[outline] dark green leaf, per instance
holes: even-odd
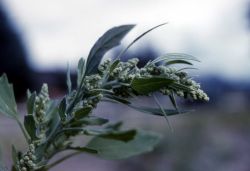
[[[185,60],[169,60],[171,61],[167,61],[166,64],[167,65],[177,64],[181,64],[194,65],[190,62]]]
[[[189,87],[185,85],[178,83],[174,82],[169,86],[177,90],[181,90],[188,91],[188,92],[193,90]]]
[[[89,115],[92,109],[91,107],[84,107],[80,109],[75,112],[75,118],[76,120],[81,119]]]
[[[24,125],[26,130],[31,138],[31,140],[35,140],[36,138],[36,126],[35,121],[33,115],[28,114],[28,116],[27,114],[24,118]]]
[[[113,95],[106,94],[103,96],[107,98],[111,100],[109,101],[108,99],[107,101],[116,103],[129,104],[130,104],[130,102],[124,98]],[[105,101],[104,99],[103,101]]]
[[[19,162],[18,155],[17,151],[14,145],[12,145],[12,159],[14,163],[14,165],[18,171],[18,168],[16,166],[17,163]]]
[[[149,93],[157,91],[161,88],[165,87],[173,83],[175,81],[173,80],[168,78],[160,77],[154,77],[148,78],[144,77],[146,78],[136,78],[132,80],[131,86],[134,90],[140,94],[145,95],[149,94]]]
[[[160,110],[162,109],[156,108],[152,108],[148,107],[138,106],[128,105],[132,108],[143,113],[151,114],[153,115],[164,116],[164,113]],[[175,115],[179,114],[183,114],[191,111],[184,110],[168,109],[164,109],[165,112],[167,116]]]
[[[99,153],[97,151],[86,147],[70,147],[69,149],[80,151],[90,153],[95,154]]]
[[[95,74],[98,70],[98,66],[100,63],[105,53],[109,50],[119,45],[121,41],[124,37],[135,25],[123,25],[121,26],[115,27],[109,30],[100,38],[98,40],[94,45],[91,50],[89,54],[87,59],[87,63],[86,74]]]
[[[109,72],[112,73],[113,71],[117,66],[120,62],[120,60],[115,60],[110,67],[109,71],[110,70]]]
[[[77,87],[79,87],[85,74],[86,69],[85,60],[82,58],[81,58],[78,63],[77,78]]]
[[[72,88],[71,78],[70,73],[70,68],[68,63],[67,70],[67,77],[66,81],[67,85],[68,93],[70,93]]]
[[[58,110],[59,115],[62,121],[65,121],[67,116],[66,115],[66,104],[67,106],[66,102],[66,98],[65,96],[61,102],[60,102]]]
[[[98,152],[97,156],[107,159],[113,159],[111,160],[118,159],[123,159],[142,154],[148,152],[152,151],[154,148],[158,143],[161,137],[157,134],[148,132],[138,131],[133,140],[126,142],[125,142],[118,140],[110,139],[99,137],[94,138],[88,143],[86,147],[97,151]]]
[[[0,113],[2,113],[9,117],[13,118],[17,117],[17,108],[16,104],[13,90],[13,86],[10,84],[9,83],[6,74],[3,74],[0,78]]]
[[[28,95],[27,106],[27,113],[29,114],[33,114],[34,110],[35,110],[35,106],[36,92],[31,93],[33,94]]]
[[[96,125],[102,125],[108,122],[108,119],[106,119],[94,116],[90,116],[92,117],[85,117],[81,119],[76,120],[76,121],[71,124],[72,126],[77,125],[93,125],[91,126]]]
[[[130,130],[126,131],[119,131],[115,132],[117,131],[108,134],[106,135],[102,135],[101,137],[109,139],[119,140],[122,141],[127,142],[131,140],[135,137],[136,133],[136,130]]]

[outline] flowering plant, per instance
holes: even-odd
[[[174,53],[167,54],[150,61],[144,66],[140,68],[137,66],[139,59],[135,58],[125,61],[121,61],[121,57],[127,50],[131,46],[145,34],[161,25],[155,27],[149,30],[138,37],[124,50],[113,60],[108,59],[102,60],[105,53],[112,48],[120,44],[122,39],[135,25],[122,25],[109,30],[95,43],[88,56],[87,60],[81,58],[78,63],[76,88],[72,87],[70,70],[68,68],[66,81],[68,92],[61,100],[50,99],[47,84],[43,84],[40,93],[27,91],[27,112],[22,123],[20,119],[15,100],[12,86],[9,82],[5,74],[0,77],[0,112],[5,115],[17,121],[24,135],[27,142],[27,150],[23,152],[16,149],[13,144],[12,150],[13,164],[12,171],[45,171],[66,159],[80,153],[89,153],[107,159],[121,159],[151,151],[157,144],[160,138],[158,134],[134,129],[124,131],[121,127],[123,122],[113,123],[105,118],[92,114],[98,103],[104,101],[124,104],[136,110],[149,114],[167,117],[168,116],[186,112],[178,109],[175,100],[175,96],[208,101],[208,96],[200,89],[200,85],[193,80],[185,71],[186,68],[175,69],[172,65],[177,64],[192,65],[191,61],[198,61],[197,59],[189,55]],[[137,106],[131,103],[131,99],[136,96],[152,96],[158,105],[158,108],[151,108],[143,106]],[[159,92],[163,95],[168,95],[175,109],[164,109],[154,92]],[[88,143],[80,146],[74,146],[72,137],[83,136],[92,136],[92,138]],[[52,157],[65,150],[71,150],[72,153],[52,163],[50,161]],[[0,161],[0,168],[4,169]]]

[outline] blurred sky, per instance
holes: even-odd
[[[112,0],[52,0],[2,0],[4,6],[22,38],[26,46],[31,62],[33,68],[40,70],[66,68],[67,62],[70,62],[71,66],[75,66],[79,57],[86,57],[90,49],[96,40],[109,28],[117,25],[134,23],[139,25],[124,39],[123,44],[125,45],[139,34],[151,27],[164,22],[169,22],[169,24],[151,33],[144,38],[135,46],[131,50],[138,48],[144,48],[146,44],[150,44],[160,52],[158,53],[175,52],[187,53],[197,57],[203,62],[198,65],[201,74],[214,74],[236,79],[250,79],[249,72],[250,74],[250,29],[247,17],[247,10],[250,10],[250,3],[246,0],[190,0],[186,1],[176,0],[126,0],[122,1]]]

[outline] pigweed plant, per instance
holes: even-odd
[[[173,65],[177,64],[192,65],[191,61],[197,61],[197,59],[188,55],[173,53],[166,54],[148,62],[140,69],[137,65],[140,60],[136,58],[130,59],[124,62],[120,58],[128,49],[132,45],[144,35],[154,29],[162,25],[154,27],[138,37],[124,50],[113,60],[108,59],[102,60],[105,53],[112,48],[120,44],[122,39],[135,25],[122,25],[108,30],[94,45],[90,52],[86,61],[83,58],[79,60],[77,72],[77,80],[76,87],[72,88],[70,69],[67,70],[66,82],[68,90],[66,95],[60,100],[55,100],[50,98],[47,84],[42,85],[40,92],[33,92],[27,91],[27,112],[22,123],[19,113],[18,113],[12,86],[9,82],[5,74],[0,77],[0,112],[6,116],[15,120],[20,127],[27,142],[26,152],[18,150],[12,145],[13,171],[46,171],[68,158],[81,153],[89,153],[107,159],[122,159],[148,152],[152,150],[157,144],[160,138],[158,134],[134,129],[128,130],[121,129],[122,122],[111,122],[107,119],[92,114],[98,103],[102,101],[117,103],[121,103],[141,112],[165,117],[185,112],[178,109],[175,100],[175,96],[197,100],[202,100],[209,101],[208,96],[200,89],[200,85],[191,78],[185,71],[188,67],[176,69]],[[130,100],[137,96],[151,96],[155,100],[158,107],[154,108],[133,105]],[[173,105],[173,109],[165,109],[163,107],[155,94],[157,92],[169,97]],[[88,136],[92,138],[89,141],[79,146],[74,145],[74,136]],[[70,150],[73,152],[56,161],[51,162],[52,158],[59,153],[66,150]],[[6,170],[1,161],[0,170]]]

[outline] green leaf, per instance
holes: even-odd
[[[134,139],[135,136],[137,131],[135,130],[128,130],[126,131],[122,131],[112,132],[106,135],[102,135],[101,137],[109,139],[119,140],[122,141],[127,142],[133,139]]]
[[[30,95],[27,94],[28,98],[27,103],[27,113],[29,114],[33,114],[33,113],[35,109],[35,104],[36,92],[33,92],[31,95],[29,92]]]
[[[18,158],[18,154],[16,149],[14,145],[12,145],[12,159],[15,167],[18,171],[18,169],[16,165],[18,163],[19,159]]]
[[[110,73],[114,72],[113,71],[117,66],[120,62],[120,60],[115,60],[110,67],[109,72]]]
[[[149,93],[157,91],[161,88],[165,87],[173,83],[175,81],[173,80],[168,78],[160,77],[154,77],[148,78],[144,77],[146,78],[137,78],[133,79],[132,84],[131,82],[131,87],[140,94],[145,95],[149,94]]]
[[[149,107],[137,106],[130,105],[128,106],[134,109],[143,113],[155,115],[160,116],[164,116],[164,114],[161,109],[157,108],[151,108]],[[169,116],[180,114],[182,114],[190,112],[191,111],[186,110],[182,110],[170,109],[164,109],[166,115]]]
[[[66,101],[66,97],[64,97],[60,103],[59,105],[58,112],[61,119],[61,121],[65,121],[67,117],[66,114],[66,104],[67,106]]]
[[[75,119],[77,120],[85,117],[89,115],[92,109],[91,107],[84,107],[80,109],[75,112]]]
[[[68,63],[67,68],[67,77],[66,81],[67,85],[68,93],[70,93],[72,88],[72,85],[70,73],[70,68]]]
[[[0,78],[0,113],[2,113],[9,117],[13,118],[17,117],[17,106],[15,100],[13,89],[13,87],[8,81],[6,74],[3,74]]]
[[[109,30],[101,37],[98,40],[94,45],[91,50],[89,54],[87,59],[87,63],[86,74],[95,74],[98,70],[98,66],[106,52],[115,47],[116,46],[120,45],[121,40],[125,37],[124,36],[136,25],[124,25],[116,27],[115,27]]]
[[[130,102],[124,98],[113,95],[106,94],[103,96],[109,99],[105,100],[105,98],[103,101],[107,101],[115,103],[130,104]]]
[[[85,74],[86,68],[85,59],[81,58],[78,63],[77,78],[77,87],[79,88]]]
[[[71,147],[68,149],[80,151],[83,152],[85,152],[93,154],[97,154],[98,152],[95,150],[85,147]]]
[[[71,124],[72,126],[77,125],[87,125],[96,126],[94,125],[98,126],[97,125],[99,126],[104,124],[108,122],[108,119],[98,117],[94,116],[89,116],[91,117],[85,117],[82,119],[78,119]]]
[[[111,160],[118,159],[123,159],[142,154],[148,152],[152,151],[157,144],[159,143],[160,137],[158,134],[154,133],[147,132],[141,131],[137,131],[137,133],[134,138],[130,141],[126,142],[118,140],[110,139],[99,137],[94,138],[88,143],[86,147],[98,151],[97,155],[105,159],[113,159]]]
[[[188,92],[194,90],[189,87],[185,85],[178,83],[174,82],[169,86],[177,90],[183,90]]]
[[[151,62],[152,63],[154,64],[162,61],[166,61],[177,60],[190,60],[198,62],[201,62],[198,59],[193,56],[187,54],[179,53],[168,53],[162,56],[158,57]]]
[[[29,135],[31,139],[31,140],[35,140],[37,138],[36,135],[36,126],[35,121],[33,115],[28,114],[28,116],[27,114],[24,118],[24,124],[25,128]]]
[[[171,61],[167,61],[166,64],[167,65],[177,64],[181,64],[194,65],[190,62],[185,60],[169,60]]]

